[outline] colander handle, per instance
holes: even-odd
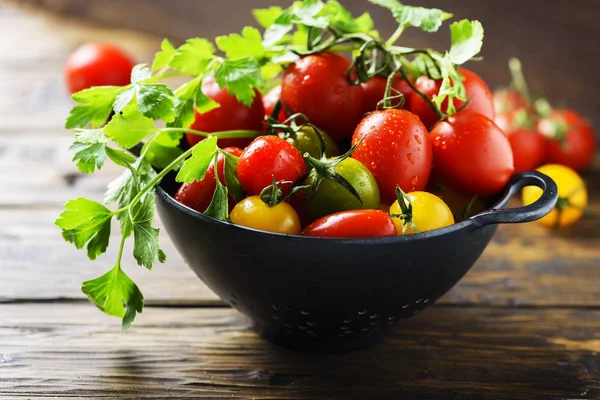
[[[556,184],[551,178],[546,175],[536,171],[528,171],[513,175],[508,184],[506,191],[498,202],[498,208],[493,208],[469,219],[477,226],[481,226],[504,223],[521,223],[534,221],[540,219],[550,213],[555,206],[558,199],[558,192]],[[531,204],[523,207],[513,208],[499,208],[507,203],[509,198],[518,193],[522,188],[528,186],[536,186],[542,189],[542,195],[538,200]]]

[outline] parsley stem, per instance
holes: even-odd
[[[126,236],[122,234],[119,251],[117,257],[116,263],[115,264],[115,268],[121,268],[121,261],[124,250],[124,245],[126,240]]]
[[[394,44],[400,37],[402,35],[405,28],[405,26],[401,24],[392,35],[386,42],[386,46],[390,46]]]
[[[250,130],[240,130],[222,131],[213,133],[209,133],[195,130],[191,129],[181,128],[165,128],[160,130],[160,132],[168,132],[185,133],[192,134],[205,137],[209,137],[214,136],[220,138],[254,138],[259,136],[263,134],[263,132]]]

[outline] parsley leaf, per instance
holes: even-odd
[[[453,17],[453,15],[439,9],[432,9],[420,7],[407,6],[396,0],[368,0],[372,3],[388,9],[392,12],[393,16],[400,25],[406,27],[417,27],[427,32],[436,32],[441,26],[443,22]]]
[[[453,115],[456,111],[453,100],[458,99],[463,101],[467,101],[465,88],[462,82],[462,77],[452,62],[450,54],[448,52],[440,61],[440,66],[442,77],[442,81],[438,95],[431,100],[439,107],[441,107],[443,102],[448,99],[447,115]]]
[[[65,125],[66,129],[84,128],[91,124],[93,128],[101,127],[108,118],[112,110],[117,95],[122,92],[126,88],[115,86],[98,86],[75,93],[71,98],[79,104],[73,107],[67,120]]]
[[[127,152],[122,150],[118,150],[108,147],[106,147],[105,151],[108,156],[114,163],[118,165],[126,168],[130,168],[133,163],[135,163],[136,159],[134,156]]]
[[[131,83],[134,84],[138,83],[147,79],[151,77],[151,71],[147,66],[147,64],[143,63],[142,64],[138,64],[133,67],[131,74]]]
[[[140,201],[133,205],[129,215],[133,229],[134,241],[133,255],[140,266],[144,266],[150,270],[157,261],[164,262],[166,257],[164,253],[160,248],[158,240],[159,236],[159,229],[153,227],[155,211],[154,189],[144,195]]]
[[[179,47],[170,62],[169,66],[183,73],[194,75],[198,75],[205,72],[210,61],[215,57],[214,55],[215,49],[212,43],[205,39],[198,38],[187,39],[186,43]]]
[[[237,203],[244,199],[245,195],[236,173],[239,158],[235,156],[224,151],[221,151],[224,157],[224,176],[226,185],[231,194]]]
[[[174,94],[174,109],[175,119],[166,125],[170,127],[176,127],[187,128],[195,121],[194,102],[196,103],[196,110],[201,113],[207,112],[220,106],[216,102],[204,95],[200,89],[203,76],[199,76],[179,87]]]
[[[56,221],[55,224],[62,229],[64,239],[69,242],[74,244],[78,249],[87,248],[88,257],[93,260],[106,251],[109,243],[111,225],[110,225],[113,213],[102,205],[94,201],[83,198],[78,198],[68,202],[65,206],[65,210]]]
[[[252,57],[259,59],[263,58],[266,52],[263,46],[260,32],[256,28],[247,26],[243,28],[241,35],[234,33],[227,36],[220,36],[215,39],[218,48],[225,53],[228,58],[233,59]]]
[[[106,157],[106,144],[108,140],[101,129],[78,129],[76,132],[76,139],[70,148],[70,150],[75,152],[73,159],[80,171],[86,174],[89,174],[94,172],[96,168],[100,169],[104,164]]]
[[[451,35],[451,47],[449,52],[452,63],[460,65],[468,61],[480,52],[483,44],[484,30],[482,24],[478,21],[462,20],[458,22],[454,22],[450,27]]]
[[[138,109],[146,117],[154,119],[161,119],[167,122],[172,122],[175,118],[173,110],[174,105],[171,99],[173,92],[164,84],[136,84],[136,94]]]
[[[179,146],[181,139],[183,135],[181,133],[161,132],[153,140],[149,140],[144,146],[142,152],[145,153],[145,157],[152,166],[162,169],[168,166],[173,161],[183,153],[183,151]]]
[[[258,61],[252,58],[244,58],[235,60],[224,60],[215,73],[215,78],[220,87],[227,87],[230,94],[235,96],[239,101],[248,106],[252,104],[255,94],[255,88],[262,88],[264,85],[264,81]]]
[[[215,218],[222,221],[227,221],[228,217],[228,192],[227,188],[220,183],[217,178],[216,186],[211,202],[208,207],[203,214],[207,216]]]
[[[307,26],[325,29],[330,25],[326,17],[318,16],[323,9],[324,5],[321,0],[306,0],[302,1],[297,1],[290,7],[282,12],[266,30],[264,36],[263,44],[268,47],[278,44],[293,28],[294,24],[301,24]]]
[[[168,66],[171,60],[175,54],[176,50],[172,43],[168,39],[164,38],[161,44],[161,51],[157,52],[154,59],[151,69],[153,72]]]
[[[330,25],[344,33],[365,33],[376,37],[378,36],[378,32],[374,30],[374,23],[371,17],[368,13],[363,13],[359,18],[354,18],[350,12],[341,4],[337,0],[329,0],[322,10],[322,14],[326,15],[329,21]]]
[[[211,162],[217,150],[217,137],[212,136],[195,145],[192,152],[192,156],[186,160],[176,178],[176,181],[184,183],[189,183],[202,180],[205,176]]]
[[[123,109],[122,114],[115,115],[109,123],[104,128],[104,133],[110,138],[116,142],[122,147],[126,149],[130,149],[156,130],[153,120],[142,115],[135,105],[132,104],[127,106]]]
[[[277,6],[272,6],[265,9],[256,9],[252,11],[256,21],[264,28],[269,28],[281,14],[283,11],[281,7]]]
[[[117,264],[112,270],[98,278],[82,283],[82,292],[87,295],[90,301],[106,314],[122,318],[122,327],[124,331],[129,327],[135,318],[136,314],[142,312],[144,301],[143,295],[135,283],[122,271],[121,267]]]

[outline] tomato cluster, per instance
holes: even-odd
[[[257,92],[252,104],[246,107],[208,77],[203,85],[203,93],[221,106],[206,113],[197,113],[192,128],[206,132],[233,130],[253,130],[266,132],[249,143],[220,139],[219,146],[237,146],[225,150],[238,156],[237,177],[247,198],[236,205],[231,203],[231,221],[237,224],[278,233],[330,237],[374,237],[421,232],[450,225],[483,209],[483,201],[498,194],[504,187],[513,171],[513,157],[509,140],[494,122],[494,106],[492,93],[482,79],[468,69],[459,69],[469,102],[456,100],[454,105],[458,112],[441,120],[423,97],[435,98],[442,82],[425,76],[409,81],[397,75],[391,84],[396,93],[402,94],[402,107],[390,108],[381,107],[389,77],[377,75],[359,85],[349,79],[350,62],[340,53],[322,52],[302,57],[286,68],[279,84],[262,96]],[[209,172],[202,181],[182,185],[175,198],[201,213],[210,204],[216,176]],[[279,199],[272,205],[263,198],[266,190],[275,184],[279,192]],[[188,144],[192,146],[200,139],[197,135],[187,135]],[[292,126],[285,135],[273,127]],[[443,114],[448,108],[447,99],[439,109]],[[340,150],[349,148],[348,152],[340,156]]]

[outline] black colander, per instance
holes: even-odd
[[[157,191],[159,213],[168,233],[181,255],[195,272],[221,299],[252,319],[258,332],[267,339],[289,348],[311,351],[347,351],[372,345],[381,341],[406,320],[437,300],[457,283],[477,260],[493,236],[499,223],[521,223],[539,219],[551,211],[557,200],[557,187],[549,177],[537,172],[526,172],[513,176],[505,192],[489,210],[468,220],[440,230],[405,236],[359,239],[329,239],[272,234],[218,221],[186,207],[172,198],[178,186],[171,176],[166,178]],[[510,197],[529,184],[544,189],[541,198],[532,205],[511,209],[503,209]]]

